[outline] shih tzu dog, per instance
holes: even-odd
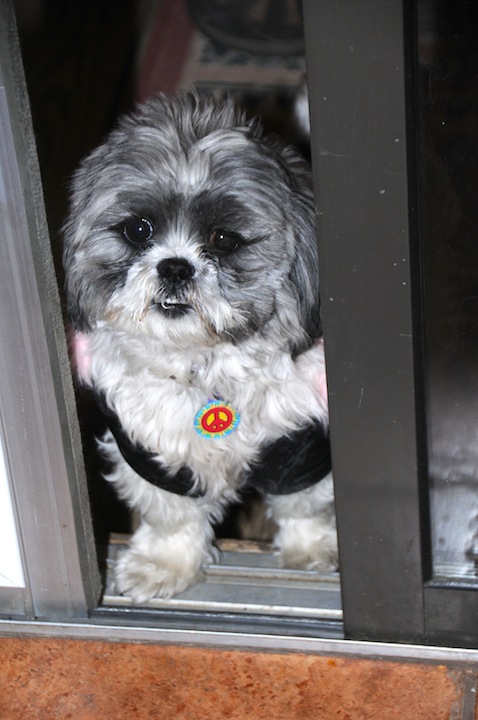
[[[124,117],[105,142],[82,163],[73,180],[71,207],[65,227],[64,261],[69,315],[73,330],[73,352],[80,380],[94,391],[109,428],[100,443],[113,468],[107,478],[142,520],[115,568],[117,589],[139,603],[155,596],[166,598],[182,591],[198,579],[202,565],[215,559],[213,524],[220,520],[227,505],[238,500],[242,488],[251,485],[265,495],[268,511],[278,525],[276,544],[284,566],[325,571],[336,568],[337,554],[328,432],[324,357],[320,323],[314,205],[307,165],[291,148],[265,134],[257,121],[249,121],[232,103],[186,93],[174,99],[158,96],[139,107],[137,114]]]

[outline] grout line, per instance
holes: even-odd
[[[466,671],[465,674],[463,684],[463,697],[461,713],[461,720],[475,720],[476,716],[477,692],[477,685],[478,677],[476,671]]]

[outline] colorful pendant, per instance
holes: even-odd
[[[203,437],[210,439],[224,437],[232,433],[237,427],[240,421],[240,415],[232,406],[220,399],[210,401],[199,410],[195,417],[194,422],[195,430]]]

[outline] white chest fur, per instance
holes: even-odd
[[[186,352],[166,352],[158,341],[141,337],[134,338],[101,328],[89,338],[89,369],[86,381],[105,394],[107,403],[117,414],[124,428],[133,441],[158,454],[158,458],[176,471],[186,464],[197,478],[210,477],[212,469],[217,480],[234,484],[258,453],[260,446],[314,420],[327,421],[326,399],[319,388],[325,387],[323,345],[318,343],[294,360],[284,351],[278,348],[264,349],[263,342],[259,346],[253,339],[238,345],[222,343],[210,348],[197,348]],[[232,406],[240,416],[240,423],[230,435],[211,438],[202,436],[194,428],[194,419],[199,410],[214,397],[220,397]]]

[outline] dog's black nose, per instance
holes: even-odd
[[[157,270],[160,278],[171,283],[173,285],[186,283],[195,275],[195,269],[191,263],[186,259],[177,257],[178,258],[170,258],[160,261],[157,266]]]

